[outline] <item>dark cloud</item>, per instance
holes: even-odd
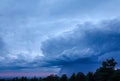
[[[60,68],[71,66],[70,64],[72,64],[75,68],[77,64],[95,64],[99,58],[99,61],[101,58],[106,57],[107,53],[113,53],[113,51],[118,51],[119,49],[119,20],[103,21],[103,23],[101,24],[96,25],[91,23],[85,23],[84,25],[80,25],[76,28],[75,29],[70,31],[71,32],[62,33],[63,35],[54,38],[55,34],[56,36],[59,34],[64,31],[69,30],[77,23],[82,23],[88,20],[95,22],[100,20],[103,19],[108,19],[116,17],[118,17],[120,12],[119,13],[120,5],[119,7],[120,1],[118,0],[114,0],[116,1],[110,0],[99,0],[101,1],[95,0],[90,0],[92,1],[84,0],[50,0],[52,1],[46,0],[19,0],[21,1],[13,0],[0,0],[0,64],[1,64],[0,68],[4,71],[4,69],[19,70],[25,68],[50,67],[62,67]],[[49,36],[53,37],[47,40],[43,43],[41,48],[43,52],[43,55],[40,49],[41,43],[41,41],[45,40]],[[110,54],[114,57],[115,55]],[[9,53],[6,51],[9,50]],[[44,56],[45,55],[44,59],[42,56]],[[64,66],[64,65],[68,65],[69,66]],[[65,71],[64,69],[61,70]],[[7,66],[4,65],[9,65]]]
[[[110,53],[109,56],[112,52],[112,54],[115,52],[120,50],[120,21],[119,19],[115,19],[113,20],[109,20],[103,21],[97,24],[94,24],[89,22],[82,24],[79,25],[74,29],[70,31],[63,33],[62,34],[62,35],[52,38],[47,39],[49,40],[44,41],[41,47],[42,50],[45,55],[46,56],[50,58],[49,60],[48,58],[48,66],[62,66],[62,70],[65,67],[67,67],[70,72],[69,68],[70,69],[72,69],[72,65],[81,65],[84,67],[90,66],[90,64],[93,65],[95,64],[97,66],[92,67],[91,71],[92,70],[96,68],[96,67],[100,65],[99,62],[99,61],[102,56],[103,59],[103,55],[107,58],[106,54]],[[88,68],[81,68],[77,70],[80,71],[86,72],[86,70]],[[119,55],[117,54],[113,55],[110,57],[115,57]],[[79,68],[76,66],[74,66],[74,68]],[[120,60],[117,61],[120,62]],[[103,60],[102,58],[101,60]]]

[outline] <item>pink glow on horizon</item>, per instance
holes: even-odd
[[[43,77],[48,76],[52,74],[57,74],[55,73],[37,73],[33,72],[35,73],[29,72],[7,72],[3,73],[0,73],[0,77],[20,77],[24,76],[29,77],[35,77],[33,76],[39,77]]]

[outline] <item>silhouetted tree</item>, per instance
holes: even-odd
[[[109,81],[120,81],[120,69],[116,70],[115,70],[113,75],[111,76]]]
[[[86,76],[81,72],[79,72],[76,76],[76,81],[86,81]]]
[[[19,81],[21,80],[17,77],[15,78],[13,78],[12,81]]]
[[[23,77],[22,76],[21,81],[27,81],[27,77]]]
[[[40,76],[39,81],[43,81],[43,80]]]
[[[87,81],[95,81],[94,78],[94,73],[90,72],[88,72],[87,77],[86,76]]]
[[[54,77],[54,81],[60,81],[60,80],[59,76],[55,75]]]
[[[100,68],[96,70],[95,75],[95,77],[96,81],[105,81],[109,80],[109,78],[113,75],[115,66],[117,64],[113,58],[111,59],[107,59],[107,60],[102,62],[102,67],[100,67]]]
[[[7,81],[4,79],[0,79],[0,81]]]
[[[118,62],[114,62],[116,61],[112,58],[113,59],[107,59],[107,60],[102,62],[102,68],[105,68],[114,70],[115,67],[117,63]]]
[[[76,81],[76,77],[75,73],[73,73],[69,80],[70,81]]]
[[[33,77],[33,79],[32,77],[30,81],[38,81],[40,80],[36,77]]]
[[[113,58],[111,59],[107,59],[107,60],[102,62],[102,66],[101,67],[97,69],[95,73],[90,72],[85,76],[82,72],[76,73],[78,74],[73,73],[71,77],[68,79],[69,78],[65,75],[67,74],[64,74],[60,77],[56,75],[51,75],[43,78],[39,77],[41,78],[34,77],[30,79],[29,79],[26,77],[16,78],[18,77],[11,79],[0,79],[0,81],[120,81],[120,69],[115,70],[115,68],[116,64],[117,64]]]
[[[54,81],[54,75],[51,75],[47,77],[46,80],[49,81]]]
[[[60,81],[68,81],[68,79],[66,75],[67,74],[63,74],[60,79]]]

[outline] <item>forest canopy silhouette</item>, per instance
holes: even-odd
[[[0,81],[120,81],[120,69],[116,69],[117,61],[116,63],[115,59],[111,58],[112,59],[108,59],[104,61],[103,60],[101,67],[100,67],[94,72],[89,72],[86,74],[85,74],[81,72],[75,73],[77,74],[73,73],[69,78],[66,74],[61,75],[63,76],[54,75],[50,75],[46,77],[39,77],[27,78],[26,76],[20,77],[22,78],[18,77],[10,79],[0,79]]]

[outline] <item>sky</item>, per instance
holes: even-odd
[[[89,71],[93,71],[100,66],[100,61],[113,57],[117,60],[119,68],[120,62],[118,56],[120,56],[120,42],[119,44],[120,38],[120,0],[18,0],[0,0],[0,76],[4,75],[5,76],[14,76],[17,72],[18,76],[22,75],[26,75],[30,76],[34,74],[35,75],[39,75],[44,76],[52,73],[55,74],[61,74],[65,73],[69,75],[74,72],[84,71],[82,72],[86,73]]]

